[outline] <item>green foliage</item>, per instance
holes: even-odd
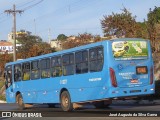
[[[45,42],[41,42],[39,43],[38,43],[31,48],[33,49],[30,49],[30,55],[36,56],[39,55],[47,54],[48,53],[55,52],[55,48],[51,48],[49,44]],[[35,52],[38,53],[34,55],[31,53]],[[29,56],[31,57],[33,56]],[[35,48],[36,48],[36,49],[35,50]]]
[[[146,22],[137,22],[137,24],[138,28],[136,32],[137,36],[137,38],[141,38],[148,39],[148,34]]]
[[[4,81],[0,81],[0,89],[4,86],[5,82]]]
[[[93,34],[87,33],[86,32],[82,34],[78,34],[78,36],[72,37],[68,37],[68,40],[64,42],[62,42],[62,45],[63,49],[67,49],[79,46],[84,45],[95,42],[100,41],[101,41],[101,40],[100,36],[96,35],[91,35]]]
[[[0,91],[3,86],[4,86],[5,82],[4,81],[0,81]],[[0,100],[6,101],[4,100],[6,100],[5,95],[0,95]]]
[[[154,10],[152,10],[150,9],[149,13],[147,15],[148,18],[147,23],[147,29],[149,34],[149,38],[151,41],[152,48],[155,49],[156,43],[156,41],[159,35],[160,38],[160,36],[158,32],[160,32],[157,28],[159,27],[158,24],[160,24],[160,7],[155,7]]]
[[[17,53],[22,53],[23,56],[21,56],[21,59],[27,58],[29,56],[26,54],[26,50],[28,52],[33,45],[38,43],[43,41],[42,40],[40,37],[31,35],[26,35],[28,36],[24,35],[20,37],[19,36],[18,40],[21,45],[22,46],[17,47]]]
[[[156,7],[156,5],[153,11],[152,12],[151,8],[148,14],[147,13],[148,19],[149,24],[153,25],[157,23],[160,23],[160,7]]]
[[[137,35],[136,36],[136,31],[138,28],[137,24],[135,20],[136,16],[132,16],[132,14],[125,8],[123,9],[121,14],[116,13],[112,13],[112,15],[105,15],[103,20],[101,20],[102,28],[105,35],[106,36],[111,36],[116,35],[118,37],[123,37],[121,36],[130,37],[136,37]]]
[[[59,34],[57,38],[57,39],[62,41],[67,39],[67,36],[63,34]]]
[[[17,47],[17,58],[22,59],[29,58],[27,57],[32,57],[40,55],[45,54],[52,52],[56,51],[54,50],[56,49],[51,48],[49,44],[45,42],[43,42],[41,38],[38,36],[28,35],[24,35],[20,37],[19,36],[18,40],[21,44],[21,46]]]
[[[5,95],[0,95],[0,100],[6,101],[6,99]]]
[[[12,54],[8,54],[7,52],[4,54],[0,54],[0,76],[3,76],[4,68],[5,64],[12,61],[13,59],[13,55]]]

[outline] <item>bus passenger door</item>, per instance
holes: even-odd
[[[5,69],[5,76],[6,82],[5,80],[6,94],[6,99],[8,103],[9,101],[9,103],[13,101],[14,101],[13,96],[14,96],[13,93],[13,87],[12,82],[13,84],[12,77],[12,66],[7,66]]]

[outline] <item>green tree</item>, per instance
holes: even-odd
[[[78,34],[78,36],[72,37],[74,36],[68,37],[68,40],[63,42],[62,43],[62,47],[63,49],[67,49],[79,46],[84,45],[95,42],[102,40],[101,39],[99,35],[93,35],[89,33],[85,33],[81,34]]]
[[[149,37],[147,29],[147,26],[145,20],[144,22],[137,22],[137,26],[138,28],[136,32],[137,38],[141,38],[148,39]]]
[[[0,65],[0,76],[2,76],[4,71],[5,64],[9,62],[13,61],[13,55],[12,54],[8,54],[8,52],[3,53],[5,54],[0,54],[0,62],[1,60]]]
[[[151,39],[151,44],[153,49],[157,49],[155,48],[156,44],[156,40],[160,40],[156,38],[160,38],[160,33],[159,35],[160,32],[158,28],[158,27],[160,23],[160,7],[155,7],[154,10],[150,9],[149,13],[147,15],[148,18],[147,23],[147,28],[149,36],[150,41]]]
[[[132,16],[132,15],[125,7],[123,10],[122,8],[122,13],[118,14],[119,13],[112,13],[112,15],[105,15],[103,19],[101,21],[102,28],[105,36],[112,36],[116,35],[116,37],[124,37],[122,36],[129,37],[137,37],[137,32],[136,32],[139,27],[136,22],[135,20],[136,16]]]
[[[24,59],[26,58],[40,55],[52,52],[56,51],[55,50],[54,48],[51,48],[49,44],[42,41],[42,40],[39,36],[29,35],[22,35],[24,36],[19,36],[21,37],[17,38],[18,42],[19,40],[20,46],[17,47],[17,58],[20,59]]]
[[[37,43],[42,42],[42,39],[40,37],[32,35],[23,35],[17,38],[17,40],[18,40],[20,44],[21,45],[17,47],[17,58],[22,59],[24,59],[28,57],[28,54],[27,54],[30,49],[33,45]]]
[[[63,34],[59,34],[57,38],[59,40],[63,41],[67,39],[67,36]]]
[[[39,42],[41,43],[37,43],[33,45],[30,49],[28,53],[28,57],[32,57],[45,54],[55,52],[55,48],[51,48],[49,44],[45,42]]]

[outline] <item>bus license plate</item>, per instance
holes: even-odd
[[[147,74],[148,73],[147,66],[137,66],[136,69],[136,73],[139,74]]]

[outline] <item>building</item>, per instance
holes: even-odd
[[[7,52],[10,54],[11,53],[13,53],[13,44],[10,42],[8,42],[3,40],[1,41],[0,42],[0,54],[3,54]]]
[[[56,39],[57,40],[54,40],[50,41],[50,45],[52,48],[56,48],[56,50],[61,50],[61,42],[60,41]]]
[[[31,32],[23,30],[19,30],[21,31],[17,31],[16,34],[16,38],[17,38],[23,35],[30,35],[31,33]],[[12,32],[8,34],[8,42],[9,42],[13,43],[14,39],[13,41],[13,32]],[[17,41],[16,39],[16,43],[20,43]]]

